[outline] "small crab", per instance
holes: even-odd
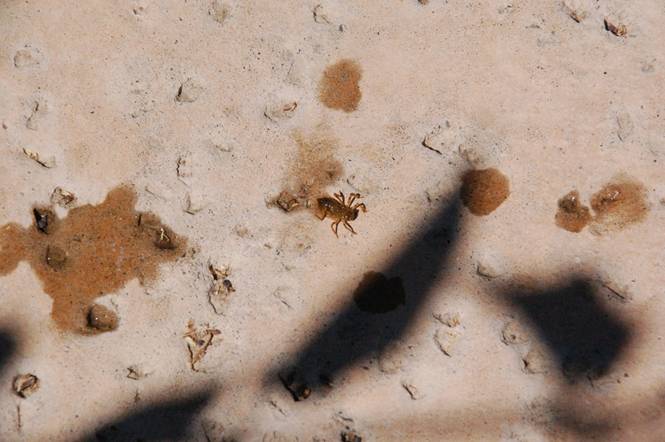
[[[356,233],[349,222],[356,219],[360,210],[366,212],[367,210],[364,203],[357,203],[353,206],[353,202],[358,198],[360,198],[360,194],[356,193],[351,193],[347,202],[345,202],[345,195],[341,192],[334,194],[335,198],[327,197],[318,198],[317,200],[320,213],[319,219],[323,220],[328,216],[334,220],[330,226],[337,237],[338,235],[337,229],[340,222],[343,222],[344,227],[354,234]]]

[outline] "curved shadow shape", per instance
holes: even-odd
[[[632,334],[627,323],[603,305],[592,281],[582,277],[576,277],[560,285],[540,290],[516,289],[507,294],[508,301],[524,314],[556,358],[565,376],[572,382],[587,379],[599,378],[606,374],[629,342]]]
[[[134,413],[130,413],[112,422],[102,425],[89,434],[78,440],[81,442],[123,442],[168,440],[173,441],[192,440],[192,425],[196,419],[196,417],[212,398],[212,393],[209,391],[196,393],[187,397],[151,404]]]
[[[295,400],[305,399],[310,393],[309,386],[318,383],[328,386],[337,374],[361,359],[383,351],[402,336],[432,292],[431,288],[444,271],[459,233],[461,204],[456,191],[433,217],[431,221],[422,228],[380,273],[369,271],[351,298],[327,327],[314,336],[288,365],[283,365],[273,370],[265,381],[269,384],[279,379],[292,394]]]

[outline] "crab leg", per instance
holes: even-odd
[[[357,234],[356,233],[352,227],[348,222],[349,221],[344,220],[343,223],[344,227],[351,231],[353,234]]]
[[[340,220],[333,222],[331,225],[331,227],[336,236],[338,237],[338,231],[337,233],[338,225],[341,220]]]
[[[368,212],[367,211],[366,207],[364,203],[359,203],[352,207],[352,209],[357,210],[355,209],[360,209],[364,212]]]

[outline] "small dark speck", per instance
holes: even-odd
[[[606,75],[607,75],[607,71],[604,71],[603,74]]]

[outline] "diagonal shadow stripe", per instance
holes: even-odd
[[[402,337],[432,293],[432,287],[439,278],[445,275],[447,265],[460,230],[461,205],[457,189],[430,220],[415,233],[408,243],[380,273],[369,273],[353,295],[329,325],[314,336],[291,361],[272,370],[264,381],[269,384],[281,379],[297,401],[309,395],[309,386],[318,383],[328,384],[343,370],[362,359],[382,351],[392,343]]]
[[[114,421],[101,424],[95,430],[79,439],[80,442],[115,442],[158,441],[164,440],[173,441],[187,441],[195,439],[193,425],[199,414],[212,399],[213,393],[209,390],[195,393],[185,397],[158,402],[142,407],[136,411],[128,413]]]

